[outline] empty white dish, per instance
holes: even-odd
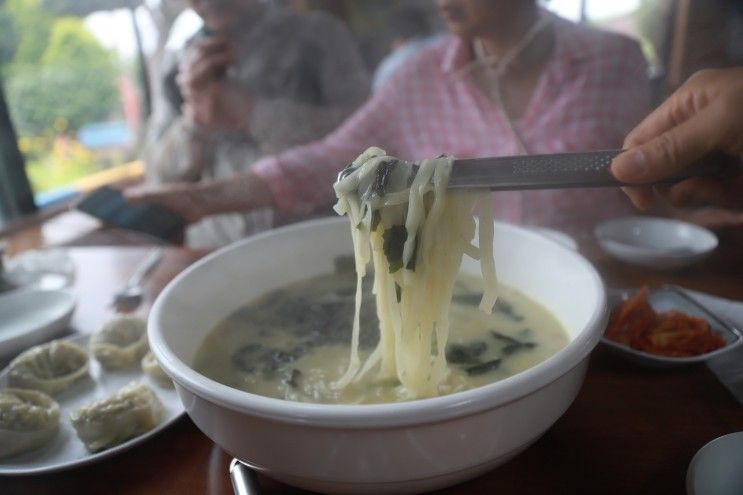
[[[28,289],[9,292],[0,296],[0,357],[8,358],[34,345],[47,340],[64,330],[67,326],[72,315],[76,304],[75,296],[70,292],[59,290]]]
[[[703,446],[695,455],[689,465],[686,478],[687,494],[692,495],[722,495],[743,493],[743,432],[736,432],[719,437]]]
[[[715,249],[718,244],[718,239],[712,232],[702,227],[685,222],[664,218],[635,216],[616,219],[604,222],[595,229],[594,235],[603,249],[618,259],[636,265],[657,269],[670,269],[683,267],[699,261]]]

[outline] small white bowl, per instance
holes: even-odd
[[[671,269],[683,267],[699,261],[714,250],[718,244],[718,239],[712,232],[702,227],[685,222],[663,218],[639,217],[625,217],[604,222],[595,229],[594,235],[603,249],[618,259],[636,265],[657,269]]]
[[[694,364],[705,361],[736,348],[743,343],[743,336],[740,330],[731,324],[721,319],[707,308],[680,288],[672,285],[668,285],[648,291],[648,303],[657,312],[663,312],[671,310],[680,311],[688,315],[705,319],[709,324],[712,331],[723,338],[726,343],[724,347],[700,355],[681,357],[665,356],[641,351],[603,337],[600,341],[613,351],[623,356],[637,364],[655,367],[675,367]],[[629,298],[635,293],[635,289],[628,290],[611,290],[608,295],[609,305],[613,310],[620,302]]]
[[[736,432],[719,437],[703,446],[692,459],[688,468],[686,480],[687,491],[688,495],[722,495],[743,493],[743,432]]]
[[[45,341],[64,330],[67,326],[73,313],[76,303],[75,296],[70,292],[59,290],[49,290],[30,289],[26,290],[17,290],[0,295],[0,357],[4,358],[11,357],[31,346]]]

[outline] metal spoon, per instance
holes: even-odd
[[[503,190],[518,190],[623,186],[628,185],[617,180],[610,171],[612,160],[623,151],[614,149],[601,151],[552,154],[506,156],[455,160],[450,175],[447,188],[453,188]],[[654,184],[671,184],[693,176],[704,176],[722,179],[731,178],[743,173],[743,162],[740,158],[714,153],[704,157],[694,164],[672,176],[657,182]],[[340,183],[358,169],[347,168],[339,172],[336,183]],[[390,174],[389,168],[380,169],[379,183],[384,183],[388,180],[383,175]],[[410,166],[414,176],[415,163],[399,161]]]
[[[119,306],[131,308],[138,306],[142,299],[144,291],[143,292],[142,283],[144,279],[159,263],[163,259],[164,252],[162,248],[156,248],[151,252],[137,268],[133,274],[122,288],[114,294],[113,305],[119,307]]]
[[[260,495],[262,492],[254,471],[249,467],[237,459],[233,459],[230,464],[229,471],[235,495]]]

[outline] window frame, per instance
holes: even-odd
[[[17,135],[9,111],[4,89],[4,81],[0,77],[0,224],[31,214],[38,210],[32,189],[25,170],[25,160],[18,147]]]

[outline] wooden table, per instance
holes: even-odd
[[[600,346],[593,353],[584,386],[572,406],[538,442],[509,463],[477,479],[439,492],[443,494],[497,493],[502,494],[677,494],[684,493],[686,468],[693,455],[702,445],[721,435],[743,429],[743,409],[704,365],[662,370],[635,367]],[[230,459],[194,426],[186,416],[151,440],[125,452],[92,465],[52,474],[30,477],[0,477],[1,495],[106,493],[127,494],[232,494],[227,471]],[[586,236],[581,239],[581,251],[594,262],[610,287],[634,287],[647,283],[653,285],[672,283],[728,298],[743,300],[743,266],[740,246],[723,246],[711,257],[695,267],[672,273],[656,273],[614,262]],[[69,250],[79,270],[74,289],[81,299],[71,326],[78,332],[93,332],[110,314],[107,305],[112,294],[147,253],[147,248],[117,247],[76,247]],[[154,297],[172,277],[205,253],[176,248],[168,250],[165,259],[149,280],[147,297],[140,311],[145,314]],[[261,476],[261,483],[268,494],[304,493]]]

